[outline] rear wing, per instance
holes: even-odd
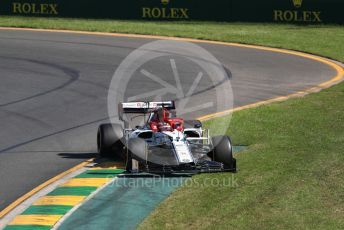
[[[173,101],[164,101],[162,102],[131,102],[121,103],[120,102],[118,112],[119,110],[119,117],[121,118],[123,117],[123,113],[145,113],[149,111],[151,109],[160,108],[158,107],[162,108],[162,107],[166,109],[171,110],[175,109],[175,102]]]

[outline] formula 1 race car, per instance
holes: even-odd
[[[100,124],[97,136],[97,145],[100,156],[105,157],[109,157],[114,156],[124,161],[128,172],[137,173],[141,172],[170,174],[179,173],[221,172],[236,172],[236,159],[233,158],[231,141],[228,136],[223,136],[209,137],[209,130],[202,128],[202,123],[197,120],[185,120],[174,116],[175,105],[174,101],[167,101],[165,102],[138,102],[120,103],[119,108],[119,118],[123,122],[124,128],[119,124]],[[128,122],[128,115],[139,114],[136,116],[143,116],[143,124],[130,128],[130,118]]]

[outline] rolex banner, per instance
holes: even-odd
[[[208,1],[196,0],[0,0],[0,14],[5,15],[43,16],[56,17],[86,18],[121,19],[128,19],[161,20],[203,20],[226,21],[230,20],[230,1],[226,0],[214,0],[210,5]]]
[[[54,17],[120,19],[151,20],[181,20],[185,21],[192,20],[221,21],[262,22],[297,23],[310,23],[314,24],[323,23],[344,23],[344,0],[262,0],[260,1],[254,0],[168,0],[68,0],[0,0],[0,15],[7,15],[37,16]]]

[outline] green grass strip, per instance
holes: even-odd
[[[121,173],[125,172],[125,170],[119,169],[106,169],[102,170],[103,169],[99,170],[89,170],[75,177],[76,178],[104,178],[113,177]]]
[[[64,205],[32,205],[21,214],[24,215],[37,215],[41,214],[54,215],[64,215],[74,206]]]
[[[82,186],[80,187],[59,187],[54,190],[47,195],[51,196],[87,196],[97,189],[97,187],[87,186]]]
[[[4,230],[50,230],[52,226],[33,225],[9,225],[5,227]]]

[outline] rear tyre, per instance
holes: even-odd
[[[97,146],[98,152],[101,157],[119,157],[122,155],[123,149],[124,146],[122,142],[123,136],[123,130],[120,124],[101,124],[98,129],[97,138]]]
[[[202,125],[201,121],[197,120],[185,120],[184,123],[184,128],[201,128],[202,126]]]
[[[216,136],[212,138],[213,145],[215,150],[208,155],[212,158],[212,160],[223,163],[225,168],[231,171],[236,172],[236,159],[233,157],[231,139],[227,136]]]

